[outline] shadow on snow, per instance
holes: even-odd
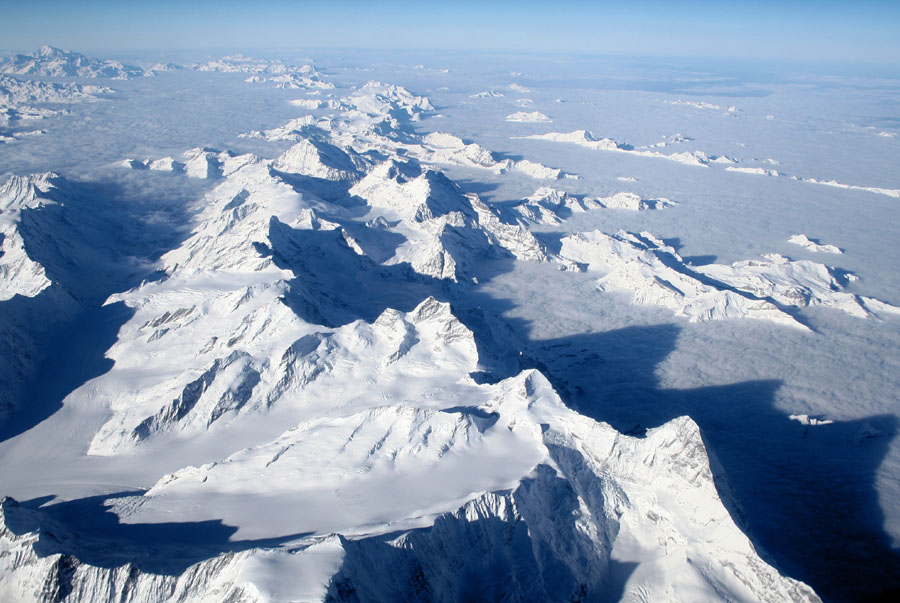
[[[115,341],[119,329],[133,314],[124,304],[102,305],[110,294],[137,286],[150,271],[147,267],[167,250],[175,248],[186,234],[183,225],[189,221],[185,202],[174,187],[169,192],[156,190],[151,198],[106,183],[77,183],[58,176],[50,181],[56,186],[43,196],[56,202],[22,210],[19,227],[27,254],[44,268],[51,285],[33,297],[16,296],[0,303],[0,322],[9,333],[0,342],[0,353],[7,364],[4,373],[15,377],[0,385],[0,442],[28,430],[61,409],[64,397],[87,381],[108,371],[113,364],[104,354]],[[4,409],[3,398],[11,401]]]
[[[775,395],[781,383],[771,379],[689,389],[662,389],[654,369],[675,349],[679,328],[666,324],[649,327],[630,327],[603,333],[529,342],[528,362],[545,373],[570,408],[609,424],[621,432],[638,436],[678,416],[688,415],[698,424],[710,454],[718,489],[736,522],[741,525],[762,554],[788,575],[806,582],[828,600],[856,600],[900,587],[900,557],[883,530],[884,519],[875,488],[875,474],[898,430],[898,420],[893,414],[808,427],[774,407]]]
[[[309,534],[296,534],[277,538],[233,541],[229,538],[237,531],[236,527],[225,525],[219,520],[138,524],[122,523],[118,515],[109,508],[108,504],[116,499],[142,496],[143,490],[88,497],[39,507],[48,497],[18,503],[8,498],[3,505],[7,525],[14,534],[37,532],[40,538],[34,545],[34,552],[41,557],[59,554],[74,556],[83,563],[102,568],[114,568],[130,563],[140,571],[154,574],[175,576],[181,574],[191,565],[228,552],[238,552],[253,548],[279,546],[285,542],[301,538]]]
[[[515,513],[511,505],[495,502],[495,515],[483,516],[479,511],[442,514],[430,527],[354,540],[342,539],[345,556],[340,569],[331,582],[326,598],[329,602],[384,601],[503,601],[526,600],[561,601],[619,601],[624,593],[624,586],[636,565],[600,559],[590,536],[569,519],[580,507],[572,483],[556,475],[556,470],[547,465],[538,465],[533,477],[525,478],[515,490],[495,493],[496,497],[507,496],[515,503]]]
[[[335,327],[360,318],[371,322],[388,307],[408,312],[429,295],[453,303],[454,313],[475,335],[482,372],[473,377],[494,382],[529,367],[543,371],[570,407],[636,436],[677,416],[688,415],[699,425],[712,457],[718,487],[732,514],[764,555],[789,575],[805,581],[828,599],[851,600],[900,587],[900,560],[883,530],[883,517],[874,485],[875,473],[899,427],[897,417],[886,415],[819,426],[804,426],[774,407],[779,381],[755,381],[682,390],[661,388],[654,369],[675,349],[679,328],[669,324],[539,341],[525,341],[516,334],[528,332],[522,320],[501,318],[512,302],[490,297],[471,285],[419,275],[406,264],[384,266],[351,250],[338,231],[298,231],[273,219],[270,225],[270,248],[260,245],[257,249],[296,274],[283,301],[305,321]],[[84,225],[52,242],[39,228],[23,228],[30,255],[47,267],[48,276],[58,284],[34,298],[17,297],[0,304],[0,314],[7,324],[28,325],[39,320],[38,348],[24,387],[27,410],[0,431],[0,440],[25,431],[57,410],[65,396],[84,382],[109,370],[111,363],[104,355],[131,312],[122,305],[100,306],[108,294],[137,285],[146,270],[136,271],[125,254],[151,260],[177,245],[184,232],[146,224],[148,231],[140,234],[127,225],[135,216],[120,208],[95,207],[114,204],[83,189],[64,199],[64,204],[23,212],[33,217]],[[115,564],[127,557],[141,558],[148,571],[169,573],[228,550],[278,544],[297,535],[269,541],[228,542],[235,529],[215,521],[189,524],[123,525],[102,505],[108,497],[94,497],[41,509],[61,523],[88,528],[126,546]],[[478,264],[478,279],[483,283],[513,267],[512,258]],[[103,563],[103,554],[87,541],[68,552],[89,563]],[[185,544],[184,551],[169,559],[171,542]],[[620,568],[616,582],[623,586],[630,572]],[[344,190],[318,190],[323,196],[341,196]],[[336,580],[330,595],[341,598]],[[53,380],[39,380],[39,375],[55,374]],[[384,240],[386,250],[400,241]],[[81,254],[80,241],[92,249]],[[498,592],[485,585],[479,593]],[[193,549],[190,542],[206,543]]]
[[[305,320],[334,327],[361,318],[371,322],[387,307],[409,311],[428,295],[453,302],[453,312],[475,335],[483,372],[472,376],[481,381],[497,381],[526,368],[539,368],[551,381],[569,407],[636,437],[678,416],[688,415],[698,424],[711,455],[718,488],[735,521],[744,528],[761,553],[788,575],[806,582],[828,599],[853,600],[900,586],[900,557],[889,543],[874,483],[876,472],[898,430],[898,419],[891,414],[816,426],[803,425],[775,407],[775,395],[782,382],[765,380],[689,389],[662,389],[654,370],[675,348],[680,329],[674,324],[630,328],[544,341],[525,341],[515,334],[528,332],[521,320],[500,317],[512,303],[489,297],[467,284],[417,275],[406,265],[382,266],[354,252],[341,241],[338,231],[297,231],[274,221],[270,233],[275,263],[296,273],[287,303]],[[481,283],[512,268],[512,260],[497,260],[477,266]]]

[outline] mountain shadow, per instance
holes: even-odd
[[[55,322],[44,332],[30,334],[37,345],[37,362],[29,367],[33,370],[14,392],[21,402],[10,409],[5,421],[0,424],[0,441],[15,437],[48,418],[62,407],[62,401],[70,393],[91,379],[104,374],[112,368],[114,362],[105,356],[105,352],[116,342],[119,329],[135,313],[122,302],[77,311],[66,319]],[[46,290],[32,299],[18,297],[12,300],[13,308],[27,315],[38,315],[57,310],[53,302],[54,291]],[[27,365],[30,356],[22,362]],[[3,307],[3,313],[10,310]]]
[[[900,587],[900,558],[884,531],[884,516],[877,498],[875,475],[899,426],[892,414],[821,425],[802,424],[774,406],[781,381],[763,380],[688,389],[663,389],[656,375],[656,368],[675,349],[679,328],[671,324],[631,328],[543,341],[524,341],[515,334],[527,332],[519,320],[502,318],[511,302],[486,295],[466,283],[423,276],[405,264],[382,266],[350,249],[339,231],[300,231],[273,220],[269,231],[274,262],[296,274],[285,302],[304,320],[333,327],[361,318],[370,322],[388,307],[409,311],[429,295],[453,302],[453,312],[474,334],[483,371],[473,375],[478,381],[494,382],[526,368],[537,368],[546,374],[569,407],[636,437],[676,417],[689,415],[699,426],[709,450],[718,488],[734,519],[748,534],[761,553],[788,575],[808,583],[828,600],[854,600]],[[481,284],[512,268],[513,260],[487,260],[477,267]]]
[[[334,328],[360,319],[372,322],[389,307],[407,313],[430,296],[440,301],[452,302],[452,312],[474,335],[482,371],[474,377],[488,381],[500,379],[518,372],[521,345],[512,328],[523,326],[519,320],[499,317],[513,306],[508,300],[497,299],[480,292],[469,282],[438,278],[418,273],[407,263],[383,265],[357,253],[350,248],[339,230],[297,230],[273,218],[270,223],[269,237],[270,249],[265,250],[279,268],[291,270],[296,277],[289,281],[289,288],[282,300],[296,315],[308,322]],[[510,257],[482,261],[478,267],[478,278],[481,283],[513,269],[515,260]]]
[[[900,588],[900,557],[884,531],[884,518],[875,487],[875,475],[899,426],[894,415],[879,415],[857,420],[811,425],[793,419],[775,407],[775,395],[782,382],[766,380],[688,389],[662,389],[654,370],[675,348],[679,328],[666,324],[649,327],[630,327],[609,332],[530,342],[526,362],[545,373],[570,408],[607,423],[624,433],[637,436],[678,416],[688,415],[698,424],[710,454],[718,489],[736,522],[745,530],[760,553],[788,575],[808,583],[827,601],[855,601]]]
[[[143,495],[142,490],[89,497],[37,507],[46,501],[46,497],[32,501],[17,502],[8,498],[2,502],[7,526],[13,533],[19,535],[30,532],[39,532],[39,539],[34,545],[34,551],[40,557],[60,554],[73,556],[83,563],[102,568],[119,567],[129,563],[142,572],[173,576],[181,575],[191,565],[230,552],[237,552],[255,548],[276,547],[286,542],[304,537],[309,534],[294,534],[276,538],[231,541],[230,537],[237,531],[236,527],[224,524],[219,520],[192,522],[172,522],[141,524],[122,523],[117,515],[108,508],[108,503],[116,499]]]
[[[147,266],[168,250],[176,248],[187,232],[178,226],[188,222],[184,199],[174,192],[149,198],[136,197],[116,185],[101,183],[79,183],[54,175],[49,191],[39,196],[51,202],[22,209],[18,227],[27,255],[42,266],[52,284],[33,297],[17,295],[0,303],[0,409],[0,443],[35,426],[61,408],[63,399],[85,382],[108,371],[113,364],[104,354],[115,341],[119,329],[133,314],[124,304],[103,305],[110,294],[137,286],[148,273]]]
[[[325,600],[332,603],[371,601],[619,601],[624,593],[624,587],[635,566],[628,563],[606,562],[596,555],[595,543],[570,518],[579,511],[579,501],[572,484],[547,465],[538,465],[534,477],[525,478],[514,491],[496,492],[475,503],[467,512],[459,511],[440,515],[432,526],[352,540],[341,537],[345,555],[340,569],[332,578]],[[489,515],[480,510],[482,505],[491,509]]]
[[[269,237],[272,259],[279,268],[290,270],[297,276],[289,282],[290,289],[282,301],[305,321],[330,327],[336,327],[360,319],[372,322],[387,308],[408,312],[430,295],[445,301],[448,297],[446,285],[442,280],[415,273],[407,263],[386,266],[375,263],[370,257],[359,255],[348,246],[340,230],[296,230],[274,218],[270,222]]]

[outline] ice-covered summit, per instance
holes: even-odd
[[[168,563],[183,570],[154,575],[142,564],[128,566],[128,581],[119,579],[128,548],[101,546],[102,541],[57,523],[52,509],[33,511],[8,498],[0,505],[0,539],[10,554],[0,560],[4,593],[28,599],[40,576],[56,576],[55,567],[66,565],[65,589],[78,601],[100,592],[129,603],[162,597],[163,593],[210,594],[247,600],[287,600],[296,598],[350,600],[346,593],[377,601],[427,596],[450,601],[475,592],[499,598],[542,598],[555,601],[601,598],[614,578],[651,600],[671,598],[819,601],[808,586],[784,577],[759,557],[749,540],[738,530],[716,492],[700,432],[689,418],[676,419],[638,439],[566,410],[543,375],[529,371],[494,385],[465,384],[366,408],[351,400],[350,406],[300,422],[266,442],[240,449],[216,462],[184,468],[162,477],[147,493],[111,501],[129,524],[146,525],[175,514],[183,521],[212,514],[243,525],[235,541],[257,544],[201,562],[188,561],[194,551],[188,543],[168,553]],[[283,548],[270,538],[272,516],[281,517],[279,529],[296,535]],[[54,531],[38,557],[32,545]],[[633,572],[619,579],[614,568],[627,563]],[[656,551],[666,542],[664,565]],[[301,580],[285,580],[285,567]],[[74,551],[83,551],[89,561],[79,560]],[[207,502],[201,506],[190,503],[200,497]]]
[[[274,160],[273,169],[285,173],[294,174],[335,181],[354,181],[358,179],[361,168],[365,167],[366,161],[355,153],[351,154],[319,138],[303,138]]]
[[[57,204],[46,195],[54,187],[53,180],[59,176],[49,172],[31,177],[11,176],[0,188],[0,301],[8,299],[17,294],[29,297],[33,297],[51,285],[50,281],[43,266],[29,255],[22,235],[23,221],[23,212],[27,214],[29,210],[41,208],[46,204]],[[30,220],[26,214],[24,228],[28,229]]]
[[[98,86],[69,83],[57,83],[16,77],[8,75],[0,75],[0,126],[10,127],[15,129],[8,133],[4,129],[0,129],[0,142],[9,142],[27,135],[42,133],[42,131],[23,131],[17,127],[27,123],[67,113],[66,109],[41,107],[43,103],[68,104],[93,99],[99,95],[111,92],[110,88]]]
[[[548,123],[552,121],[550,117],[538,111],[527,112],[518,112],[506,116],[506,121],[510,122],[531,123]]]
[[[376,166],[359,182],[349,192],[363,198],[369,206],[386,210],[393,210],[400,217],[421,222],[456,212],[475,216],[471,206],[456,185],[440,172],[432,170],[423,170],[420,166],[407,162],[402,163],[395,160],[389,160]]]
[[[0,72],[12,74],[58,77],[107,78],[128,79],[152,74],[141,68],[112,60],[101,60],[78,53],[46,45],[28,55],[18,54],[0,64]]]
[[[0,74],[0,108],[7,107],[17,107],[28,104],[37,103],[68,103],[93,98],[99,94],[111,92],[110,88],[106,87],[65,83],[42,82],[38,80],[22,79]]]
[[[816,253],[822,252],[820,253],[842,254],[843,252],[839,247],[829,244],[822,244],[812,240],[804,234],[793,234],[788,240],[788,242],[802,247],[809,251]]]

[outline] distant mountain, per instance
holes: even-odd
[[[22,79],[8,75],[0,75],[0,142],[11,142],[23,136],[44,133],[40,131],[23,131],[17,127],[23,124],[67,113],[66,109],[40,107],[35,105],[46,103],[63,104],[74,103],[95,98],[99,95],[112,92],[110,88],[98,86],[69,83],[54,83],[28,79]],[[10,127],[15,129],[8,131],[4,127]]]
[[[26,55],[18,54],[0,63],[0,73],[54,77],[72,77],[127,79],[153,74],[141,68],[111,60],[100,60],[82,54],[45,45],[33,53]]]

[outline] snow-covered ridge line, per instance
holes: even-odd
[[[596,209],[621,209],[633,211],[664,209],[677,205],[673,201],[664,198],[658,199],[642,199],[639,195],[629,192],[619,192],[607,197],[574,196],[548,186],[542,186],[526,199],[508,208],[507,212],[512,213],[518,221],[527,224],[540,224],[559,225],[573,215]]]
[[[577,130],[567,133],[551,133],[511,137],[517,139],[532,139],[575,144],[589,149],[626,153],[631,155],[666,159],[688,165],[703,166],[707,167],[711,164],[733,164],[734,160],[725,156],[710,156],[701,151],[666,154],[657,151],[641,150],[625,143],[619,143],[609,138],[596,138],[591,132],[584,130]],[[861,190],[900,199],[900,189],[893,189],[848,185],[833,180],[825,181],[812,178],[804,178],[790,175],[790,178],[804,182],[852,190]],[[726,165],[725,170],[730,172],[777,177],[789,175],[769,168]]]
[[[683,106],[687,106],[698,109],[707,110],[718,110],[723,111],[727,114],[734,114],[741,111],[740,109],[733,105],[728,106],[727,108],[716,104],[703,101],[689,101],[678,99],[673,101],[664,101],[666,104]]]
[[[399,120],[398,115],[411,122],[419,120],[434,108],[426,97],[416,96],[404,88],[372,81],[350,95],[333,102],[326,102],[324,106],[338,109],[338,113],[317,118],[306,116],[294,119],[284,126],[263,132],[249,132],[242,136],[275,140],[291,140],[297,142],[306,139],[321,139],[347,153],[360,155],[375,154],[394,156],[400,154],[429,166],[458,165],[490,170],[496,173],[521,172],[537,179],[578,178],[575,175],[528,160],[497,159],[491,151],[476,143],[467,143],[457,136],[443,132],[434,132],[424,135],[416,134],[410,125]]]
[[[550,117],[538,111],[526,112],[520,111],[506,116],[506,122],[533,123],[548,123],[552,121]]]
[[[54,187],[53,181],[59,176],[50,172],[32,177],[10,177],[0,188],[0,301],[7,300],[16,295],[33,297],[52,285],[43,266],[30,257],[25,248],[25,242],[20,231],[23,212],[56,202],[49,198],[48,194]]]
[[[68,83],[45,82],[36,80],[25,80],[6,75],[0,75],[0,108],[5,107],[15,108],[19,106],[34,103],[69,103],[94,98],[98,95],[112,92],[111,88],[103,86],[87,85]]]
[[[774,177],[778,177],[782,174],[776,170],[772,169],[757,167],[737,167],[728,165],[725,169],[726,171],[757,175],[762,175]]]
[[[470,95],[470,98],[497,98],[506,96],[503,93],[493,89],[481,92]]]
[[[900,189],[891,189],[875,187],[869,187],[845,184],[832,180],[825,181],[812,178],[800,178],[801,181],[809,183],[845,189],[852,190],[858,190],[870,192],[895,198],[900,198]]]
[[[252,154],[238,155],[229,150],[221,151],[206,147],[196,147],[182,153],[182,162],[169,157],[155,159],[147,158],[141,160],[130,158],[120,161],[116,165],[132,169],[182,173],[191,178],[203,179],[228,176],[247,164],[260,162],[259,158]]]
[[[848,190],[856,190],[869,192],[895,198],[900,198],[900,189],[891,189],[875,187],[870,187],[844,184],[833,180],[825,181],[812,178],[806,178],[795,176],[789,176],[791,179],[806,183],[823,185]],[[788,175],[774,169],[758,167],[742,167],[726,166],[726,171],[758,175],[763,175],[773,177],[786,176]]]
[[[477,241],[479,232],[485,232],[487,241],[522,259],[546,261],[549,255],[533,237],[513,245],[511,236],[522,237],[524,224],[557,225],[574,213],[600,208],[660,209],[673,204],[667,199],[645,200],[632,193],[620,193],[606,198],[574,197],[547,187],[507,210],[513,216],[513,224],[504,224],[499,215],[471,197],[468,201],[449,182],[423,173],[421,169],[405,160],[384,162],[375,169],[366,154],[358,152],[344,141],[342,149],[323,140],[321,128],[311,129],[312,120],[300,120],[299,129],[290,135],[298,142],[270,165],[275,171],[355,184],[349,194],[361,197],[372,207],[387,210],[387,219],[401,218],[401,226],[392,229],[401,233],[407,241],[393,252],[386,265],[409,263],[417,273],[457,282],[466,279],[466,264],[472,261],[473,250],[487,257],[491,252],[491,246]],[[842,292],[841,284],[825,265],[801,266],[780,256],[771,256],[763,277],[755,261],[734,269],[742,274],[750,270],[769,285],[735,284],[747,275],[726,274],[723,268],[716,265],[695,269],[683,265],[682,259],[646,233],[636,239],[630,234],[604,253],[606,257],[600,264],[581,258],[571,245],[579,235],[564,239],[561,261],[566,267],[615,263],[618,267],[598,282],[603,290],[632,290],[635,303],[660,304],[693,321],[754,316],[794,326],[803,326],[778,306],[828,305],[861,317],[893,312],[891,305]],[[421,139],[433,147],[490,160],[490,154],[474,144],[466,145],[457,136],[435,132]],[[404,90],[392,94],[405,100],[409,115],[417,115],[414,109],[425,105]],[[229,156],[195,149],[197,160],[217,162],[216,158]],[[365,241],[362,244],[353,237],[344,237],[362,255],[367,255]],[[465,237],[476,237],[463,244],[449,242],[466,232]],[[240,157],[231,159],[237,169],[249,160]],[[706,279],[714,269],[720,276],[714,282]],[[326,120],[327,134],[335,126]],[[648,277],[647,265],[657,274]],[[673,258],[678,269],[665,262]],[[217,172],[204,171],[201,177]]]
[[[111,60],[99,60],[82,54],[45,45],[30,55],[18,54],[0,63],[0,73],[54,77],[71,77],[129,79],[134,77],[151,76],[155,74],[151,71],[146,71],[142,68]]]
[[[373,166],[371,159],[350,149],[346,152],[318,138],[303,138],[276,159],[264,161],[251,155],[239,155],[207,149],[193,149],[185,154],[191,158],[185,164],[168,159],[149,161],[126,160],[123,165],[133,168],[168,169],[183,171],[189,176],[207,178],[224,178],[224,182],[214,194],[231,203],[231,198],[256,196],[256,190],[271,186],[281,190],[293,190],[284,182],[296,176],[309,177],[317,180],[353,184],[348,193],[366,201],[374,210],[391,220],[400,219],[402,223],[386,227],[402,233],[408,242],[395,249],[385,263],[390,265],[407,262],[419,274],[458,281],[464,275],[475,254],[491,255],[508,253],[528,259],[542,259],[546,257],[534,237],[520,225],[503,223],[497,214],[474,196],[466,196],[440,172],[422,169],[417,163],[401,160],[390,160]],[[362,245],[342,230],[348,244],[363,256],[368,248],[381,262],[386,259],[364,239]],[[309,223],[326,224],[327,220],[314,215]],[[263,214],[264,222],[256,228],[268,228],[267,215]],[[215,223],[220,216],[213,214],[207,219]],[[246,204],[246,208],[254,207],[263,211],[260,205]],[[284,217],[287,223],[294,224],[293,217]],[[338,208],[330,205],[330,211],[341,213]],[[365,238],[377,238],[374,232]],[[244,219],[255,214],[241,214]],[[243,246],[250,243],[242,238]]]
[[[224,553],[212,556],[201,550],[200,543],[163,544],[168,557],[165,561],[141,559],[141,543],[112,541],[74,530],[42,509],[29,508],[6,496],[0,502],[0,547],[9,554],[0,559],[0,598],[6,601],[43,603],[63,599],[74,602],[119,601],[123,603],[141,603],[168,600],[219,601],[230,600],[263,603],[285,600],[317,600],[325,597],[328,578],[340,567],[342,552],[338,537],[304,544],[290,552],[271,548],[236,546]],[[275,565],[299,579],[287,594],[271,588],[278,581],[261,569],[268,565]],[[191,556],[207,560],[192,563]]]
[[[806,260],[791,260],[778,254],[766,254],[763,259],[737,262],[730,265],[710,264],[694,267],[686,265],[674,249],[646,231],[639,234],[620,231],[614,235],[595,231],[573,234],[563,238],[558,260],[571,269],[602,272],[598,282],[598,289],[630,292],[634,303],[663,306],[693,322],[734,318],[763,319],[794,327],[807,328],[780,308],[822,306],[835,308],[860,318],[870,318],[885,314],[899,314],[900,309],[875,299],[844,292],[841,279],[849,279],[852,275],[841,277],[829,267]]]
[[[34,104],[47,103],[67,104],[96,99],[98,95],[113,92],[110,88],[106,87],[65,83],[51,83],[33,80],[25,80],[6,75],[0,75],[0,126],[17,126],[25,122],[35,121],[67,113],[65,109],[52,109],[35,107]],[[20,131],[10,132],[0,129],[0,142],[10,142],[25,136],[42,134],[44,131]]]
[[[312,64],[304,64],[299,66],[287,64],[279,60],[257,59],[238,54],[224,57],[191,66],[197,71],[252,74],[245,80],[250,83],[275,83],[277,88],[288,89],[326,90],[335,88],[334,84],[323,79]]]
[[[480,461],[467,468],[487,467],[483,457],[513,446],[520,476],[507,488],[470,493],[446,511],[425,507],[430,519],[411,516],[379,525],[359,525],[322,538],[312,534],[289,550],[272,547],[215,555],[167,578],[115,561],[121,553],[56,524],[50,511],[26,509],[7,498],[0,508],[0,537],[6,550],[17,552],[0,560],[4,592],[26,602],[43,586],[50,592],[65,590],[69,600],[79,601],[102,594],[116,600],[139,601],[179,592],[189,596],[258,596],[262,600],[291,600],[302,595],[343,600],[350,591],[378,601],[423,594],[450,600],[465,592],[510,597],[541,595],[543,599],[597,598],[605,591],[613,563],[626,562],[635,566],[623,590],[638,589],[650,598],[681,596],[759,600],[819,601],[809,587],[781,575],[759,557],[718,498],[698,427],[686,417],[672,420],[638,440],[566,409],[541,374],[532,370],[492,386],[481,386],[491,398],[476,408],[449,408],[438,412],[393,405],[357,415],[303,423],[269,444],[238,452],[219,463],[186,469],[164,478],[138,501],[114,499],[114,509],[132,509],[128,522],[145,525],[163,501],[170,511],[205,490],[212,505],[231,497],[257,482],[239,479],[244,474],[296,475],[296,466],[309,470],[309,454],[326,461],[327,493],[331,498],[328,514],[339,516],[339,507],[353,502],[356,489],[362,487],[369,507],[398,499],[386,491],[367,492],[367,482],[383,479],[385,473],[416,478],[419,487],[406,493],[421,497],[423,481],[435,481],[443,497],[456,488],[456,480],[474,477],[458,473],[457,463],[473,452]],[[285,582],[269,572],[247,571],[264,561],[305,579]],[[40,558],[32,545],[46,531],[60,534]],[[512,556],[517,563],[492,564],[492,587],[480,569],[485,562]],[[661,541],[668,542],[666,567],[659,566],[656,551]],[[109,570],[79,561],[78,550],[86,552]],[[59,583],[56,568],[66,566],[66,583]],[[305,507],[318,494],[306,488]],[[548,513],[548,507],[571,509],[566,513]],[[567,572],[549,571],[562,563]],[[372,572],[373,564],[390,571]],[[275,497],[257,499],[265,505]],[[386,542],[380,534],[394,533]]]
[[[701,166],[706,167],[712,159],[701,151],[666,154],[656,151],[635,149],[632,145],[621,144],[609,138],[596,138],[591,132],[584,130],[576,130],[568,133],[551,133],[512,137],[518,139],[525,139],[542,140],[575,144],[589,149],[626,153],[632,155],[665,159],[688,165]]]
[[[834,245],[826,244],[821,244],[808,238],[805,234],[793,234],[788,240],[789,243],[800,246],[814,253],[820,252],[824,253],[841,254],[844,253],[840,248]]]

